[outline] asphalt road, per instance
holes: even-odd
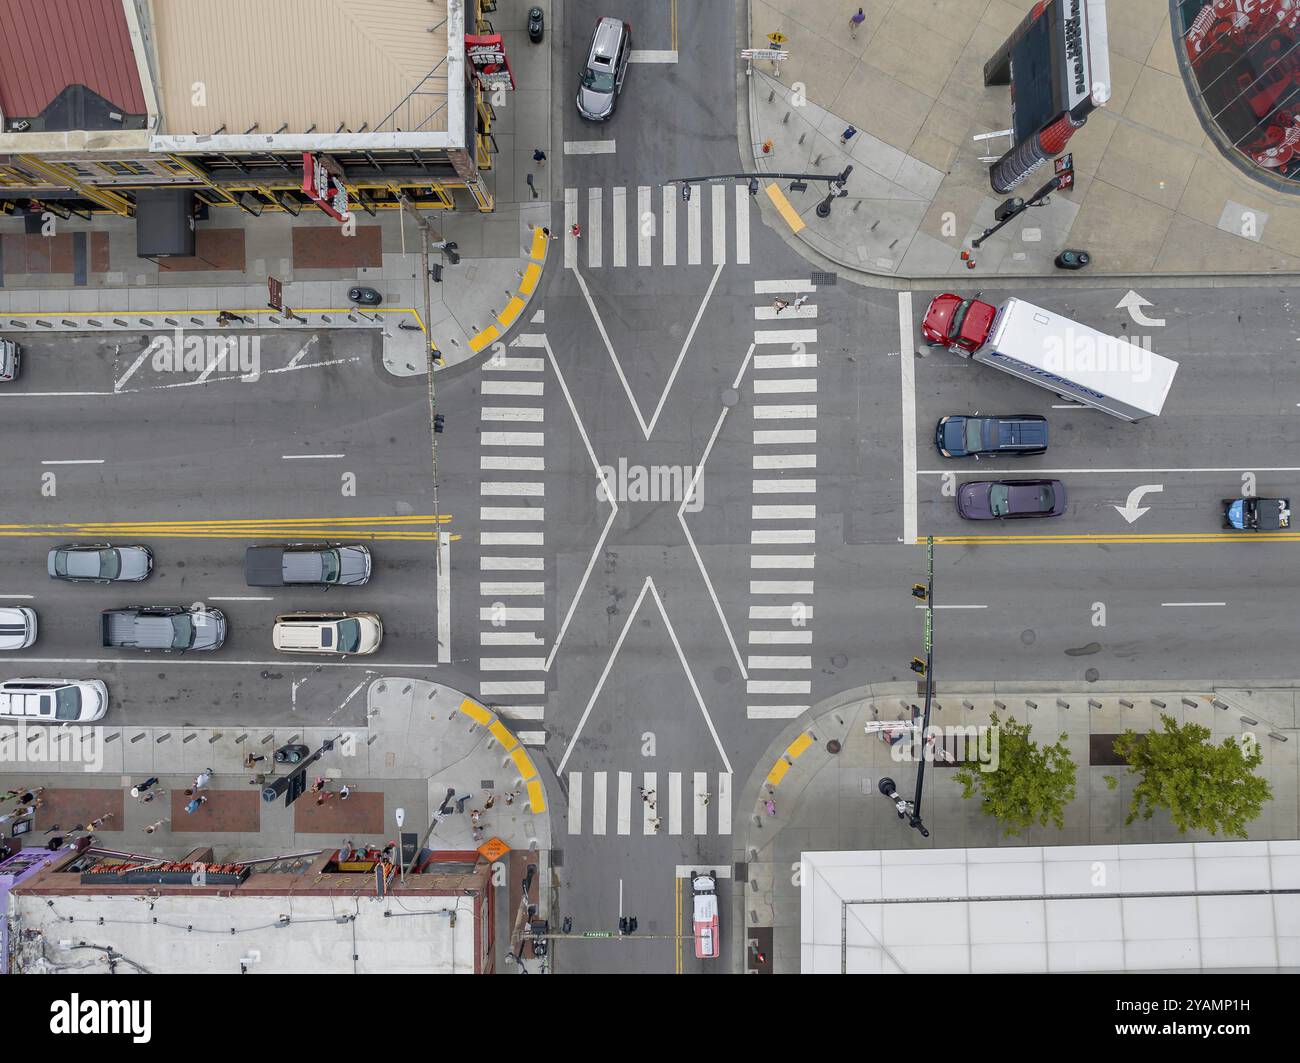
[[[0,660],[6,678],[23,675],[96,676],[106,680],[112,699],[107,723],[176,724],[358,722],[365,703],[354,691],[366,677],[394,666],[427,667],[436,659],[432,487],[427,390],[389,377],[378,361],[378,338],[362,333],[324,333],[257,337],[255,380],[236,372],[178,370],[158,359],[150,337],[32,337],[20,380],[0,391],[0,406],[14,451],[0,469],[0,488],[7,503],[0,543],[0,601],[35,607],[41,624],[37,645]],[[124,605],[189,604],[197,601],[222,610],[230,620],[226,644],[217,652],[179,656],[104,649],[100,642],[99,611]],[[369,541],[375,570],[367,587],[330,590],[246,587],[243,570],[243,548],[256,542]],[[343,661],[282,655],[271,648],[271,629],[277,612],[342,609],[376,610],[385,622],[385,641],[375,655]],[[45,562],[48,547],[67,541],[145,543],[155,551],[155,572],[141,584],[74,585],[48,579]]]
[[[936,535],[936,674],[944,680],[1289,680],[1298,625],[1288,543],[1222,535],[1218,506],[1254,473],[1258,493],[1300,496],[1300,394],[1292,394],[1300,348],[1288,293],[1275,288],[1162,290],[1146,313],[1167,323],[1148,329],[1152,349],[1181,363],[1163,417],[1134,425],[1064,403],[1051,392],[938,350],[918,357],[920,319],[932,292],[912,292],[908,310],[895,293],[819,284],[802,311],[773,312],[772,300],[806,291],[810,268],[725,190],[697,185],[690,204],[660,187],[669,178],[738,171],[730,65],[712,61],[736,43],[725,12],[681,9],[677,65],[633,64],[617,116],[602,126],[581,122],[569,102],[597,15],[632,18],[637,49],[673,46],[666,10],[571,3],[554,90],[574,153],[550,155],[565,195],[562,217],[584,227],[543,281],[544,321],[507,349],[511,362],[441,381],[439,401],[460,412],[440,439],[440,500],[453,513],[452,666],[476,676],[484,695],[538,740],[564,791],[553,821],[563,909],[579,930],[614,930],[620,915],[637,915],[644,941],[557,945],[557,971],[716,971],[728,964],[692,959],[681,874],[743,860],[739,795],[792,711],[860,683],[903,679],[921,644],[922,616],[908,588],[925,574],[925,549],[904,534]],[[933,446],[934,423],[945,413],[1045,413],[1053,438],[1048,454],[1011,463],[943,460]],[[1057,520],[975,524],[956,517],[951,493],[964,479],[1045,475],[1066,481],[1070,509]],[[1110,333],[1142,339],[1115,291],[1063,287],[1047,292],[984,291],[993,302],[1015,293]],[[636,472],[674,471],[699,487],[698,504],[636,496]],[[1130,525],[1116,509],[1142,486],[1147,512]],[[597,466],[613,469],[616,508],[599,488]],[[724,956],[730,956],[730,882],[722,899]],[[612,153],[590,153],[589,141],[614,142]],[[915,476],[904,460],[915,444]]]

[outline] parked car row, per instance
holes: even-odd
[[[229,624],[223,611],[199,605],[135,605],[105,610],[101,613],[101,640],[103,647],[167,653],[203,652],[219,649],[224,643]],[[245,556],[245,575],[248,586],[359,586],[368,583],[373,565],[366,546],[341,544],[289,544],[248,547]],[[377,651],[383,640],[383,624],[377,613],[366,611],[297,611],[276,615],[272,636],[273,648],[291,654],[369,655]],[[104,716],[108,703],[106,686],[99,680],[24,678],[0,682],[0,719],[37,723],[92,722]],[[49,550],[46,567],[50,578],[73,583],[138,583],[147,580],[154,568],[154,554],[146,545],[65,544]],[[28,649],[37,641],[38,619],[34,608],[0,606],[0,651]]]
[[[975,415],[945,415],[936,425],[936,446],[942,456],[947,458],[1040,455],[1048,450],[1048,425],[1045,417],[1028,414],[985,416]],[[966,482],[959,487],[956,497],[957,512],[963,518],[973,520],[1013,519],[1058,516],[1065,511],[1067,500],[1065,485],[1058,479],[1030,479],[1026,480],[987,480]]]

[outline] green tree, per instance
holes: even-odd
[[[1045,827],[1050,821],[1060,830],[1064,825],[1064,808],[1074,799],[1076,767],[1065,744],[1066,736],[1063,732],[1055,744],[1042,748],[1030,739],[1031,726],[1019,723],[1012,717],[1001,725],[995,712],[991,717],[993,747],[997,752],[994,770],[985,771],[980,764],[965,765],[953,773],[963,788],[964,799],[979,795],[982,813],[998,820],[1007,836],[1015,836],[1036,823]]]
[[[1269,782],[1252,774],[1262,762],[1262,751],[1253,739],[1226,737],[1220,746],[1210,744],[1211,730],[1195,723],[1180,725],[1171,716],[1160,716],[1165,730],[1139,734],[1130,729],[1114,741],[1114,748],[1127,762],[1129,774],[1141,776],[1133,795],[1125,825],[1139,818],[1150,819],[1158,808],[1165,808],[1181,834],[1192,828],[1244,838],[1248,836],[1247,824],[1259,816],[1264,801],[1273,798]],[[1107,785],[1114,790],[1118,779],[1106,775]]]

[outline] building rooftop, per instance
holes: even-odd
[[[6,132],[20,130],[42,131],[138,129],[146,126],[148,108],[129,17],[130,0],[0,0],[0,104]],[[109,117],[115,111],[121,119]]]
[[[448,41],[449,5],[456,8],[458,26],[463,15],[460,0],[323,0],[221,0],[150,0],[151,27],[160,84],[160,133],[181,136],[214,134],[224,127],[224,135],[241,135],[256,125],[258,133],[271,134],[283,127],[286,135],[314,130],[328,135],[340,130],[445,132],[448,128]]]
[[[1165,972],[1300,970],[1300,841],[849,852],[804,853],[800,935],[802,973],[846,973]]]

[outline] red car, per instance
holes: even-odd
[[[943,346],[957,353],[969,355],[979,348],[988,337],[998,308],[977,298],[964,300],[956,294],[946,293],[935,297],[928,306],[922,325],[923,337],[932,346]]]

